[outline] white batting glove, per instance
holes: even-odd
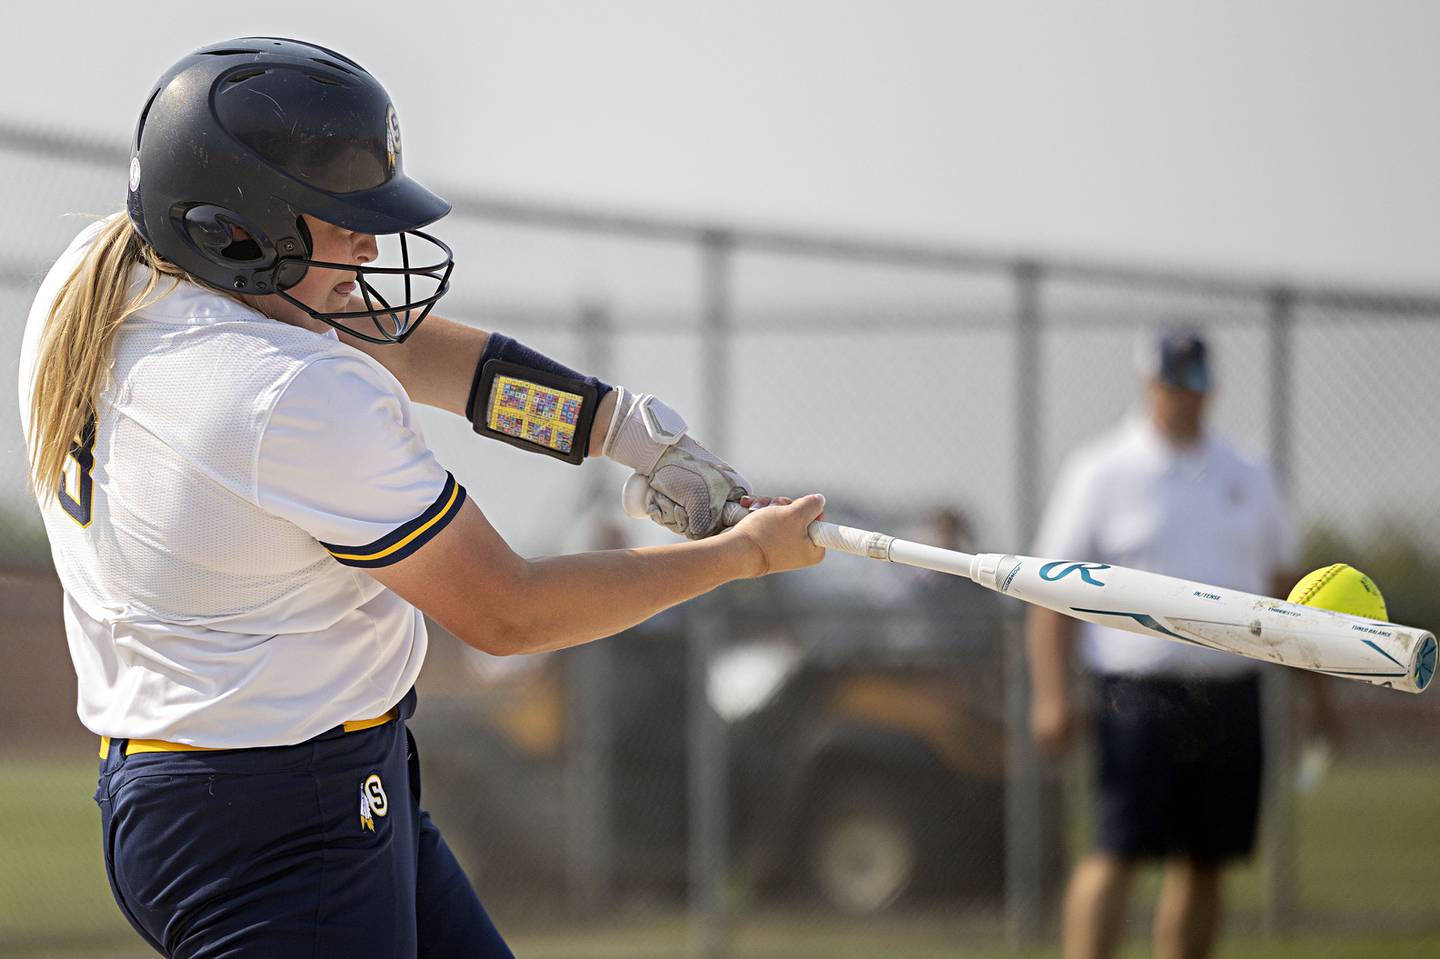
[[[653,395],[632,393],[619,386],[615,413],[602,448],[605,455],[647,477],[651,490],[645,506],[652,521],[690,539],[701,539],[722,530],[724,505],[750,493],[749,483],[739,473],[686,434],[687,425],[684,418]]]

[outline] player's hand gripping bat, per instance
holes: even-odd
[[[914,566],[963,577],[992,590],[1084,621],[1418,694],[1428,686],[1436,669],[1437,641],[1430,631],[1290,603],[1276,599],[1113,565],[990,553],[973,555],[902,540],[884,534],[817,521],[809,526],[810,539],[818,546],[868,558]],[[624,504],[628,514],[645,516],[645,477],[635,476],[625,485]],[[740,522],[747,511],[736,503],[728,505],[724,516],[727,526]]]

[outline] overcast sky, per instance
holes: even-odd
[[[753,223],[841,229],[1000,248],[1440,288],[1440,136],[1435,107],[1440,84],[1440,4],[1422,2],[1211,2],[967,3],[920,0],[733,0],[725,4],[646,0],[579,2],[365,2],[215,4],[78,2],[20,5],[6,15],[11,39],[3,67],[11,97],[0,114],[124,139],[154,78],[188,50],[208,42],[256,32],[296,36],[332,46],[365,64],[390,88],[402,121],[409,172],[442,186]]]

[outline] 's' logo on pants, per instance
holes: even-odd
[[[362,783],[360,789],[360,819],[361,829],[375,832],[374,817],[383,817],[388,814],[388,799],[381,780],[378,774],[371,774]]]

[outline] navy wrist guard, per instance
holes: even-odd
[[[579,466],[587,454],[592,424],[601,399],[614,388],[592,376],[585,376],[501,334],[491,333],[477,365],[465,412],[475,432],[530,451],[549,455]]]

